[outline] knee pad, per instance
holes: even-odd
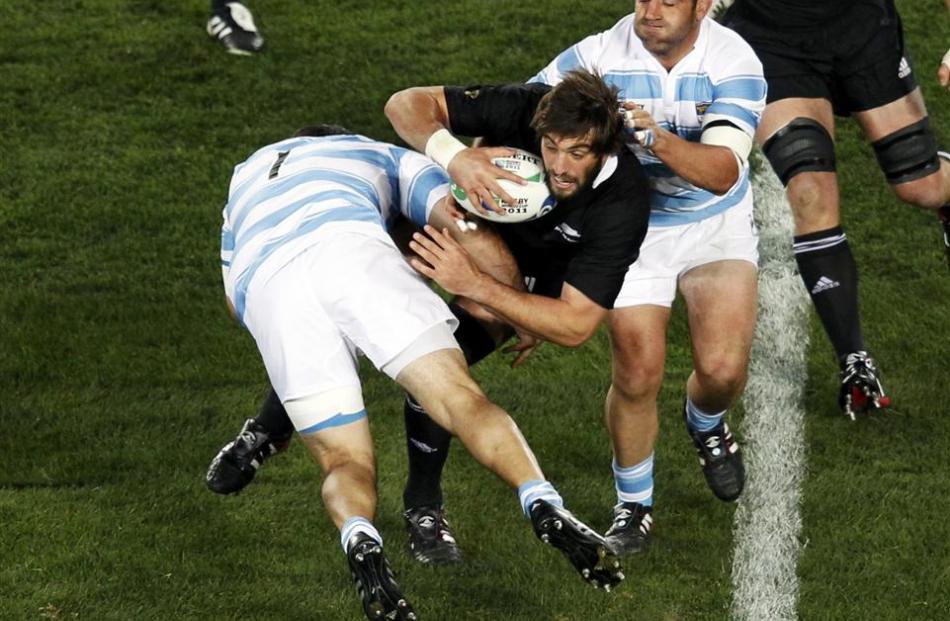
[[[790,179],[796,174],[807,171],[834,172],[836,168],[836,163],[833,140],[827,131],[820,123],[808,118],[797,117],[767,140],[763,147],[763,151],[783,185],[787,185]]]
[[[919,121],[890,134],[872,143],[879,165],[890,184],[899,184],[915,180],[929,175],[939,170],[940,164],[935,136],[929,124],[929,118],[925,117]]]

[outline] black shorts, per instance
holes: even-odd
[[[822,98],[830,101],[836,114],[846,116],[852,112],[868,110],[890,103],[912,92],[917,86],[905,48],[900,18],[890,0],[865,0],[857,3],[833,21],[805,31],[792,31],[754,22],[735,10],[728,15],[726,24],[740,34],[752,47],[762,62],[768,87],[767,103],[789,98]]]

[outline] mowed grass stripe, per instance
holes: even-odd
[[[782,186],[763,157],[758,152],[754,178],[756,218],[760,231],[759,317],[753,346],[749,380],[742,400],[746,414],[741,428],[747,475],[747,485],[735,515],[735,545],[732,569],[734,618],[743,621],[768,619],[774,621],[797,620],[798,581],[796,571],[799,548],[801,487],[804,474],[804,390],[807,374],[808,327],[807,320],[808,297],[796,272],[789,241],[792,235],[792,219]]]

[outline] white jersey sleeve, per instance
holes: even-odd
[[[709,27],[720,36],[709,38],[707,57],[716,61],[705,63],[711,85],[711,102],[705,111],[702,124],[704,129],[710,125],[724,121],[736,126],[752,137],[758,125],[765,107],[767,88],[761,63],[745,42],[734,33],[713,22]]]
[[[398,161],[399,191],[399,209],[402,214],[420,227],[427,223],[431,211],[438,201],[449,193],[449,176],[429,158],[417,152],[399,148],[394,154]]]

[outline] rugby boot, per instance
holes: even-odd
[[[462,555],[445,517],[444,508],[440,506],[421,506],[406,510],[403,515],[408,534],[409,549],[413,557],[422,564],[437,565],[458,563],[462,561]]]
[[[609,591],[620,583],[624,577],[619,559],[614,551],[608,545],[604,538],[576,518],[567,510],[553,505],[543,500],[536,500],[529,508],[530,517],[535,534],[543,542],[560,550],[585,580],[594,586]]]
[[[253,418],[249,418],[245,423],[238,436],[219,451],[210,464],[206,474],[206,484],[211,491],[221,494],[234,494],[245,488],[252,480],[265,459],[286,449],[292,437],[292,432],[280,437],[272,436]]]
[[[357,533],[350,538],[347,547],[347,560],[367,618],[373,620],[414,621],[417,617],[412,607],[406,599],[396,581],[388,561],[383,551],[382,545],[364,533]]]
[[[866,351],[858,351],[847,354],[840,374],[841,382],[839,397],[839,405],[843,411],[852,421],[856,419],[856,415],[875,409],[890,407],[891,399],[886,395],[877,375],[878,371],[873,360]]]
[[[211,37],[219,40],[230,54],[250,56],[258,52],[263,48],[264,41],[257,28],[250,10],[240,2],[233,1],[228,3],[222,8],[214,11],[206,26],[206,30]]]
[[[614,506],[614,518],[611,526],[605,534],[605,539],[609,547],[619,556],[625,556],[645,550],[648,546],[650,541],[650,534],[653,522],[652,513],[652,507],[634,502],[622,502]]]
[[[723,419],[719,424],[709,431],[694,431],[687,422],[686,427],[694,445],[707,484],[718,499],[728,502],[737,500],[744,488],[745,474],[743,461],[739,445],[734,439],[727,425]],[[684,403],[684,421],[686,418],[686,412]]]

